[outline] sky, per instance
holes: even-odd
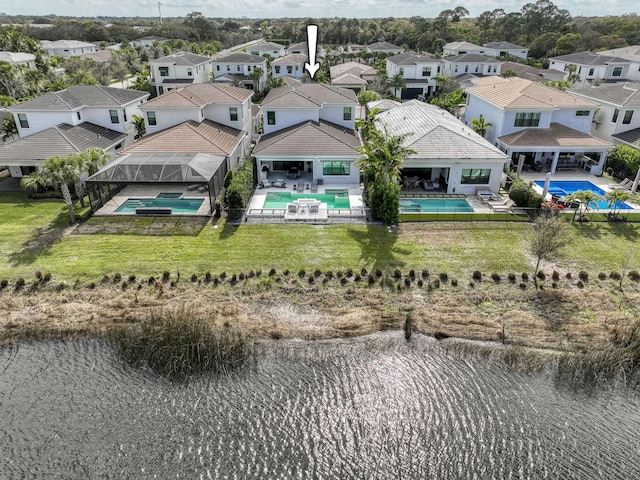
[[[464,6],[473,18],[485,11],[501,8],[508,12],[517,12],[527,3],[534,3],[535,0],[524,1],[508,0],[426,0],[250,0],[242,3],[237,0],[161,0],[162,17],[183,17],[192,12],[197,11],[208,17],[256,18],[305,17],[320,18],[333,17],[362,18],[422,16],[428,18],[434,18],[443,10]],[[144,17],[158,17],[157,0],[24,0],[18,2],[14,0],[0,0],[0,12],[10,15],[48,15],[91,17],[95,16]],[[554,4],[559,8],[568,10],[572,16],[598,16],[640,13],[640,6],[637,0],[555,0]]]

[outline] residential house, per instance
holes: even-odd
[[[100,50],[95,52],[87,53],[79,55],[79,58],[92,60],[98,63],[104,63],[110,61],[113,57],[113,50]]]
[[[506,57],[510,56],[522,59],[527,58],[529,49],[506,41],[499,41],[495,42],[483,43],[484,52],[478,52],[488,56],[501,57]]]
[[[309,55],[308,46],[307,42],[301,42],[296,44],[290,45],[286,47],[286,54],[301,54],[307,56]]]
[[[142,47],[147,48],[152,47],[155,43],[161,44],[169,40],[167,38],[159,36],[145,36],[131,41],[129,44],[135,48],[140,48]]]
[[[607,151],[611,148],[611,144],[589,134],[594,113],[599,106],[596,102],[537,83],[516,77],[505,78],[496,76],[476,79],[476,85],[466,89],[467,100],[464,118],[467,124],[481,117],[490,125],[485,136],[488,141],[507,153],[515,164],[524,156],[524,165],[530,168],[549,169],[553,174],[559,169],[580,167],[584,168],[591,167],[591,174],[601,174]]]
[[[302,54],[291,54],[274,59],[271,63],[271,75],[274,77],[284,77],[286,76],[301,79],[305,72],[305,63],[308,63],[308,58]]]
[[[596,102],[600,105],[593,117],[591,128],[592,135],[612,143],[623,143],[640,149],[640,83],[605,83],[595,86],[573,89],[569,92],[575,95]]]
[[[439,85],[436,81],[436,76],[443,73],[441,60],[436,58],[430,54],[421,54],[410,52],[386,58],[386,73],[389,79],[399,73],[405,80],[407,87],[401,90],[401,99],[410,99],[420,97],[428,97],[434,94]]]
[[[34,134],[0,147],[0,166],[7,166],[12,177],[22,177],[30,174],[47,159],[54,156],[65,157],[76,154],[90,148],[101,148],[111,156],[121,149],[127,137],[126,134],[88,122],[84,122],[76,125],[64,123],[41,130]]]
[[[147,134],[152,134],[186,122],[200,123],[206,120],[244,132],[244,150],[249,149],[250,135],[253,130],[252,122],[251,101],[253,91],[243,88],[219,84],[204,83],[194,84],[174,90],[144,103],[140,107],[144,115],[146,130]]]
[[[351,61],[335,65],[330,67],[331,85],[338,87],[347,88],[351,89],[357,92],[367,89],[368,82],[373,81],[377,76],[377,71],[372,67],[366,64]]]
[[[8,62],[13,65],[23,65],[31,69],[36,69],[36,64],[35,62],[36,58],[34,54],[23,52],[14,52],[0,51],[0,61]]]
[[[446,193],[473,194],[480,188],[498,192],[504,167],[509,160],[508,156],[465,125],[452,115],[436,106],[416,100],[412,100],[378,114],[376,118],[376,128],[385,128],[390,134],[403,136],[403,146],[416,152],[404,159],[401,175],[419,178],[424,189],[443,189]]]
[[[275,59],[286,55],[286,49],[284,45],[278,43],[270,42],[262,42],[255,45],[248,47],[248,53],[258,56],[266,57],[267,55]]]
[[[355,163],[360,157],[357,149],[361,144],[359,137],[355,131],[355,114],[358,104],[355,93],[350,90],[314,83],[272,89],[265,98],[262,104],[264,134],[260,138],[253,151],[261,177],[270,176],[284,176],[292,169],[325,184],[358,184],[360,172]]]
[[[365,47],[366,52],[377,54],[376,53],[382,54],[397,55],[405,53],[405,49],[390,43],[382,41],[383,42],[376,42],[372,44]]]
[[[386,99],[381,99],[379,100],[371,101],[366,104],[366,108],[367,114],[375,109],[376,109],[380,112],[382,112],[401,105],[402,103],[394,100]]]
[[[96,44],[73,40],[65,40],[51,41],[43,40],[41,43],[42,49],[46,51],[49,56],[58,55],[67,58],[67,57],[80,55],[86,53],[97,52]]]
[[[500,75],[503,62],[486,56],[481,54],[470,53],[446,57],[442,58],[443,68],[443,74],[454,78],[467,74],[473,76],[485,76]]]
[[[140,105],[149,97],[149,93],[136,90],[107,87],[96,85],[75,85],[61,91],[51,92],[27,101],[7,107],[14,116],[20,137],[23,138],[60,124],[77,125],[87,122],[118,132],[126,134],[133,134],[135,129],[132,119],[133,114],[141,115]]]
[[[535,67],[515,62],[505,61],[502,65],[501,69],[502,75],[507,76],[508,71],[515,72],[515,76],[539,83],[545,83],[551,81],[558,81],[563,80],[565,76],[565,72],[551,69],[539,69]]]
[[[238,52],[236,52],[215,60],[213,63],[214,82],[220,83],[237,84],[257,91],[261,91],[265,88],[268,74],[267,63],[267,59],[259,56]],[[258,68],[262,72],[259,79],[254,83],[250,76]]]
[[[164,93],[183,86],[194,83],[207,83],[211,81],[211,73],[213,70],[214,61],[212,57],[194,54],[189,52],[178,52],[151,61],[149,62],[151,69],[151,78],[150,83],[155,87],[157,96]]]
[[[457,41],[448,43],[443,46],[443,56],[457,56],[467,54],[479,54],[484,55],[486,48],[469,42],[463,41]]]
[[[574,87],[583,87],[591,84],[595,84],[605,81],[621,81],[634,78],[638,78],[630,61],[620,57],[602,55],[590,52],[580,52],[549,58],[549,68],[565,72],[565,80],[571,81]]]
[[[633,46],[622,47],[604,51],[596,52],[597,54],[605,56],[610,56],[624,59],[630,61],[629,71],[627,77],[628,80],[636,81],[640,80],[640,45],[631,45]]]

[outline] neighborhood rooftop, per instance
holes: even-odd
[[[303,54],[299,54],[295,53],[297,54],[292,54],[277,58],[270,63],[273,65],[299,65],[303,63],[308,62],[308,57]]]
[[[152,63],[169,63],[180,66],[193,66],[212,61],[212,57],[205,56],[192,53],[188,52],[178,52],[169,55],[152,60]]]
[[[432,62],[437,60],[433,55],[428,53],[420,54],[408,52],[409,53],[404,53],[393,56],[387,58],[387,62],[388,61],[396,65],[411,65],[419,63],[425,63]]]
[[[553,60],[565,62],[582,65],[607,65],[613,63],[628,63],[628,61],[623,58],[612,56],[607,56],[590,52],[580,52],[549,58]]]
[[[590,86],[582,88],[572,89],[571,92],[581,96],[588,97],[595,100],[609,103],[620,106],[631,107],[640,107],[640,83],[604,83],[597,86]]]
[[[158,107],[190,107],[194,106],[201,107],[214,103],[231,103],[244,102],[253,95],[253,91],[243,88],[225,85],[206,83],[199,83],[172,90],[151,100],[140,106],[141,108],[146,109]]]
[[[124,106],[149,96],[149,93],[137,90],[116,88],[94,85],[76,85],[60,91],[47,93],[41,96],[25,102],[9,107],[9,110],[17,112],[28,110],[37,111],[48,111],[75,110],[86,106],[97,107]]]
[[[327,103],[357,103],[357,99],[355,94],[352,90],[320,84],[303,84],[295,86],[286,86],[272,89],[265,98],[262,104],[263,107],[275,107],[320,106]]]
[[[218,62],[241,63],[261,63],[266,61],[266,58],[261,56],[238,52],[236,53],[232,53],[223,57],[218,58],[214,61]]]

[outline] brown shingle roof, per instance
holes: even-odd
[[[303,54],[299,54],[295,53],[297,54],[292,54],[277,58],[270,63],[273,65],[299,65],[308,62],[308,57]]]
[[[564,125],[557,123],[551,123],[549,128],[529,128],[504,136],[498,138],[499,141],[510,148],[535,147],[584,148],[608,148],[612,146],[610,143],[582,132],[570,128]]]
[[[360,141],[353,130],[345,129],[329,122],[321,121],[319,123],[308,121],[261,137],[253,152],[256,155],[289,155],[293,156],[306,155],[347,155],[351,156],[358,155],[356,148],[361,145]]]
[[[124,153],[149,152],[173,152],[196,153],[206,153],[216,155],[227,155],[232,153],[245,135],[245,132],[209,120],[205,120],[200,123],[188,121],[178,125],[144,137],[125,149]]]
[[[141,105],[140,108],[145,109],[159,107],[191,107],[193,106],[202,107],[208,104],[217,103],[242,103],[253,96],[253,91],[247,89],[232,86],[207,83],[198,83],[170,91]]]
[[[527,80],[515,77],[506,78],[494,77],[489,84],[485,84],[469,87],[467,93],[481,98],[497,106],[504,108],[520,108],[553,109],[564,107],[591,108],[596,108],[599,104],[556,89]]]
[[[303,85],[281,87],[273,89],[270,91],[262,103],[263,107],[267,106],[272,107],[291,107],[320,106],[326,103],[339,104],[354,104],[358,102],[355,94],[352,90],[320,84],[301,84]]]

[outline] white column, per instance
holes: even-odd
[[[599,161],[598,166],[598,172],[595,172],[596,175],[601,175],[603,172],[607,154],[607,152],[601,152]]]

